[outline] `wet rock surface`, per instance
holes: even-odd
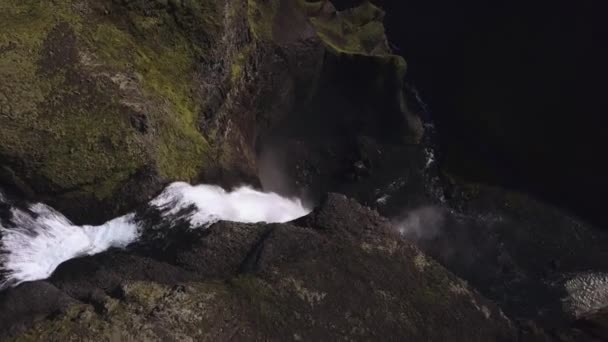
[[[590,311],[577,314],[560,305],[567,296],[560,281],[582,269],[602,269],[602,251],[587,250],[598,260],[574,258],[571,254],[552,251],[550,246],[556,241],[527,239],[510,240],[526,231],[517,230],[519,223],[504,227],[482,216],[454,216],[444,221],[440,233],[427,240],[412,235],[375,211],[339,194],[328,194],[313,213],[291,223],[279,224],[246,224],[219,222],[206,229],[168,229],[165,234],[134,245],[127,250],[111,250],[98,255],[71,260],[61,265],[50,279],[21,285],[0,294],[3,338],[9,340],[94,340],[116,338],[140,340],[225,339],[283,340],[288,339],[316,340],[348,337],[355,340],[404,338],[413,340],[512,341],[592,341],[605,335],[604,311]],[[590,238],[589,233],[577,227],[578,239]],[[500,212],[507,221],[516,219],[512,212]],[[537,259],[527,259],[529,250],[536,250]],[[470,239],[466,244],[455,239]],[[535,202],[525,203],[528,209]]]
[[[454,189],[450,201],[457,209],[448,212],[441,232],[427,239],[418,239],[418,245],[455,273],[468,280],[484,294],[503,304],[503,309],[512,317],[522,319],[535,319],[551,326],[561,326],[579,316],[574,308],[581,305],[588,311],[593,310],[593,304],[584,302],[583,295],[573,299],[572,294],[593,283],[608,269],[606,245],[608,241],[608,235],[576,218],[565,214],[560,210],[541,203],[526,195],[508,192],[490,187],[471,185]],[[597,291],[588,290],[589,294],[594,292],[602,297],[601,281],[598,281]],[[571,281],[580,277],[584,279]]]
[[[598,311],[580,318],[577,322],[577,326],[584,330],[589,332],[591,335],[600,340],[604,340],[608,339],[608,310],[604,308],[604,309]]]
[[[194,242],[188,246],[182,244],[174,257],[160,254],[155,257],[137,252],[110,251],[97,256],[76,259],[63,264],[48,281],[22,285],[3,294],[1,306],[12,306],[13,312],[28,308],[30,299],[38,305],[29,309],[48,319],[36,322],[31,314],[25,322],[20,315],[8,315],[3,319],[4,331],[18,340],[45,338],[52,340],[79,339],[91,340],[112,335],[159,340],[187,337],[195,340],[221,338],[271,339],[275,340],[296,339],[312,340],[345,337],[356,339],[408,338],[416,340],[514,340],[516,329],[495,304],[484,298],[462,281],[395,233],[388,221],[375,212],[341,195],[330,194],[313,214],[290,224],[250,224],[218,223],[206,230],[197,231],[190,238]],[[54,291],[52,296],[29,297],[36,288],[48,288]]]

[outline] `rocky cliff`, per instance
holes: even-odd
[[[487,341],[514,339],[513,325],[496,306],[421,252],[418,248],[397,236],[385,218],[340,195],[330,195],[314,214],[292,224],[258,225],[219,223],[206,230],[193,230],[189,237],[165,235],[162,241],[174,243],[177,250],[160,254],[110,252],[96,257],[74,260],[63,265],[49,281],[27,284],[3,294],[1,310],[3,330],[11,327],[19,340],[94,340],[114,338],[120,340],[280,340],[389,339]],[[36,323],[23,333],[18,327],[30,324],[34,317],[42,317],[54,312],[59,312],[54,318]]]
[[[404,60],[390,53],[382,24],[383,11],[370,4],[338,14],[329,2],[283,1],[137,1],[101,0],[40,3],[36,1],[5,1],[1,4],[0,67],[0,172],[2,183],[36,199],[42,199],[63,210],[75,221],[101,221],[146,201],[165,184],[175,180],[217,182],[228,186],[241,181],[257,182],[256,151],[260,137],[287,117],[306,115],[314,109],[314,115],[329,121],[347,116],[362,123],[384,122],[374,117],[386,116],[395,124],[392,136],[400,136],[407,128],[403,118],[406,109],[402,100]],[[340,73],[361,74],[358,82],[345,85]],[[329,87],[343,97],[324,93]],[[347,100],[352,113],[340,108]],[[353,96],[365,93],[364,101]],[[370,112],[376,106],[386,110]]]
[[[21,341],[232,340],[588,341],[606,338],[607,235],[580,220],[522,194],[464,181],[437,167],[433,125],[414,91],[404,84],[406,61],[391,50],[382,25],[385,12],[368,1],[337,11],[329,1],[285,0],[78,0],[39,2],[4,0],[0,5],[0,186],[13,201],[0,201],[0,229],[12,229],[11,205],[26,207],[25,201],[45,201],[77,223],[94,224],[133,210],[144,226],[141,240],[124,250],[115,249],[66,262],[47,280],[31,282],[0,292],[0,339]],[[290,223],[278,224],[218,222],[207,228],[188,225],[184,220],[169,228],[147,202],[171,181],[218,183],[226,188],[244,182],[284,194],[298,196],[317,207],[312,214]]]

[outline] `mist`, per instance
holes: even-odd
[[[398,219],[393,220],[393,225],[398,232],[407,238],[415,240],[429,240],[438,236],[441,232],[446,221],[446,213],[445,209],[435,206],[423,206],[407,212]]]

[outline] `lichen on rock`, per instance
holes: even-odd
[[[228,186],[244,181],[256,184],[258,143],[283,122],[310,110],[342,121],[342,116],[324,103],[335,94],[326,93],[324,87],[368,93],[364,113],[352,113],[353,117],[372,116],[372,109],[396,123],[393,136],[404,135],[416,140],[420,132],[403,99],[404,59],[390,53],[382,24],[382,11],[369,3],[345,12],[337,12],[328,1],[244,0],[193,1],[75,0],[45,3],[9,0],[1,4],[0,68],[0,183],[17,189],[33,198],[49,203],[79,222],[95,223],[124,212],[149,199],[169,181],[209,181]],[[362,76],[355,90],[344,84],[339,73],[356,71]]]
[[[160,189],[145,190],[147,184],[135,185],[134,193],[117,195],[129,181],[144,172],[160,180],[196,180],[206,161],[208,143],[196,125],[199,107],[196,92],[197,63],[204,48],[192,35],[203,31],[210,35],[216,30],[211,20],[193,15],[203,10],[198,5],[191,8],[183,4],[170,14],[168,3],[159,2],[144,9],[131,2],[123,5],[110,1],[83,2],[77,1],[42,3],[31,1],[9,1],[2,4],[2,23],[0,69],[2,102],[0,114],[0,154],[5,172],[4,183],[15,185],[28,184],[27,191],[48,199],[59,206],[67,199],[105,207],[104,217],[137,202],[137,190],[149,193]]]

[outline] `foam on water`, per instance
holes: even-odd
[[[101,226],[78,226],[74,225],[62,215],[44,204],[34,204],[29,208],[30,212],[13,208],[11,223],[16,226],[10,228],[4,227],[0,224],[0,271],[5,279],[0,279],[0,289],[8,285],[16,285],[22,282],[47,278],[63,262],[76,257],[96,254],[112,247],[124,247],[136,240],[138,235],[137,224],[132,220],[133,215],[129,215],[112,220]]]
[[[146,227],[136,219],[135,214],[129,214],[112,220],[100,226],[77,226],[70,222],[65,216],[46,205],[37,202],[26,209],[11,207],[11,218],[3,224],[0,219],[0,290],[8,286],[14,286],[23,282],[48,278],[60,264],[73,258],[100,253],[110,248],[124,248],[137,241]],[[262,222],[275,223],[291,221],[307,214],[311,211],[303,206],[300,200],[284,198],[274,193],[264,193],[248,187],[243,187],[228,192],[217,186],[207,185],[192,186],[186,183],[174,183],[165,189],[150,205],[160,209],[164,217],[178,215],[182,209],[194,206],[196,210],[187,214],[192,227],[207,227],[211,224],[221,220],[247,223]],[[0,193],[0,203],[6,203],[5,197]]]
[[[274,193],[265,193],[257,191],[249,187],[242,187],[229,192],[217,186],[209,185],[203,185],[191,186],[190,184],[178,182],[171,185],[159,196],[150,203],[159,208],[167,208],[164,215],[175,215],[185,208],[194,205],[197,209],[189,218],[192,226],[205,226],[220,220],[247,223],[263,222],[276,223],[281,223],[290,221],[308,214],[310,210],[305,207],[299,199],[290,199],[282,197]]]

